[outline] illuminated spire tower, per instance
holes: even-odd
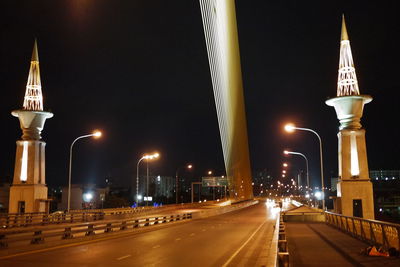
[[[38,212],[48,212],[47,187],[45,183],[45,142],[41,141],[41,131],[43,130],[46,118],[54,117],[52,113],[43,111],[43,102],[39,66],[39,60],[36,40],[35,40],[24,101],[22,109],[12,111],[13,116],[18,117],[23,134],[20,140],[17,141],[16,156],[13,183],[10,189],[9,213]]]
[[[345,23],[344,16],[342,17],[342,26],[339,67],[337,90],[337,97],[327,100],[326,104],[334,107],[340,123],[338,137],[338,166],[339,179],[337,187],[337,198],[335,202],[335,211],[347,216],[351,216],[362,217],[368,219],[374,219],[373,189],[370,181],[366,149],[365,132],[360,122],[363,112],[364,105],[372,101],[372,97],[368,95],[360,95],[348,36]]]

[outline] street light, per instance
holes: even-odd
[[[305,159],[306,163],[307,179],[307,185],[309,188],[309,176],[308,161],[307,157],[303,154],[299,152],[295,152],[286,150],[283,152],[285,155],[294,154],[292,155],[297,155],[301,156]]]
[[[152,159],[156,159],[160,156],[159,153],[155,153],[153,154],[146,154],[139,159],[137,163],[137,169],[136,186],[136,199],[138,203],[139,201],[139,165],[142,160],[147,160],[147,161]],[[148,172],[148,167],[147,170],[147,178],[146,193],[146,197],[148,197],[148,177],[149,173]],[[145,203],[148,204],[148,201]]]
[[[100,131],[96,131],[91,134],[83,135],[76,138],[72,143],[70,147],[69,167],[69,173],[68,188],[68,192],[67,207],[68,214],[70,210],[71,187],[71,183],[72,169],[72,152],[73,146],[77,140],[89,137],[100,138],[102,134]]]
[[[177,168],[176,173],[176,204],[178,204],[178,198],[179,180],[178,178],[179,170],[183,169],[181,168],[192,169],[193,167],[193,165],[192,164],[188,164],[184,166],[182,166]]]
[[[287,163],[283,163],[283,167],[288,167],[288,164]]]
[[[324,184],[323,164],[323,159],[322,142],[321,138],[317,132],[311,129],[307,128],[296,127],[294,124],[286,124],[285,127],[284,127],[287,132],[291,133],[295,131],[296,130],[307,131],[312,133],[316,135],[319,141],[320,157],[320,162],[321,178],[322,198],[322,206],[324,211],[325,209],[325,203]]]

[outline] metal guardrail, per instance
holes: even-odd
[[[340,230],[349,234],[356,238],[374,245],[378,245],[383,246],[384,249],[388,249],[392,247],[396,249],[396,250],[400,250],[400,225],[398,224],[389,223],[375,220],[371,220],[355,217],[351,217],[329,212],[325,212],[326,223],[335,227]]]
[[[40,213],[11,214],[5,216],[0,216],[0,228],[6,228],[21,227],[34,226],[54,224],[67,223],[87,222],[100,220],[104,220],[104,213],[100,212],[84,212],[82,213],[58,213],[54,214]]]
[[[184,214],[163,216],[142,218],[137,218],[124,220],[95,222],[62,226],[50,226],[45,229],[41,228],[25,229],[20,229],[16,230],[12,229],[6,229],[0,230],[0,250],[9,247],[10,243],[15,243],[19,242],[21,246],[32,244],[40,244],[51,238],[60,238],[55,240],[69,239],[77,237],[91,236],[97,234],[103,234],[137,228],[183,220],[187,220],[192,218],[192,213],[186,213]]]
[[[218,203],[215,201],[210,201],[207,203],[191,203],[166,205],[159,207],[153,207],[151,206],[147,207],[125,208],[102,209],[80,210],[73,210],[69,213],[53,213],[49,214],[45,213],[25,213],[21,214],[17,213],[11,214],[0,214],[0,229],[18,227],[36,226],[66,223],[71,223],[88,222],[107,219],[123,219],[140,215],[144,215],[156,211],[166,211],[176,209],[177,207],[182,208],[196,208],[202,206]]]
[[[283,216],[280,212],[280,216],[277,220],[277,225],[279,225],[278,239],[277,248],[278,246],[277,253],[277,262],[276,266],[279,267],[290,267],[289,258],[288,243],[286,237],[285,225],[283,220]]]

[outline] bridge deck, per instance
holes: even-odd
[[[396,258],[373,257],[364,255],[359,253],[369,245],[335,229],[323,223],[301,223],[289,222],[285,224],[289,249],[291,266],[298,267],[306,266],[309,267],[315,266],[334,267],[338,266],[342,267],[353,266],[383,266],[387,267],[394,266],[400,266],[400,259]]]

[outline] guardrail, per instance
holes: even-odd
[[[400,251],[400,225],[398,224],[389,223],[375,220],[371,220],[355,217],[351,217],[329,212],[325,212],[326,223],[335,227],[340,230],[349,234],[356,238],[374,245],[378,245],[383,246],[386,250],[392,247]]]
[[[128,220],[108,221],[78,224],[63,226],[50,226],[45,229],[41,228],[25,229],[20,229],[16,230],[12,229],[6,229],[0,230],[0,250],[8,247],[14,243],[19,243],[20,246],[31,244],[39,244],[43,243],[47,240],[59,240],[70,239],[78,237],[90,236],[100,234],[105,234],[113,232],[121,232],[128,229],[133,229],[141,227],[147,227],[153,225],[163,224],[178,221],[192,219],[192,213],[185,213],[183,214],[173,215],[153,217],[129,219]]]
[[[280,215],[279,219],[277,219],[277,225],[279,225],[278,239],[277,246],[278,247],[277,252],[277,267],[290,267],[289,258],[288,243],[286,237],[285,225],[283,220],[283,216],[281,212]]]
[[[176,209],[177,207],[182,208],[195,208],[200,206],[214,204],[219,202],[214,201],[210,201],[207,203],[187,203],[166,205],[159,207],[153,207],[151,206],[147,207],[125,208],[103,209],[79,210],[73,210],[69,213],[58,212],[49,214],[47,213],[28,213],[0,214],[0,229],[3,228],[23,227],[67,223],[89,222],[107,219],[126,219],[131,217],[135,217],[139,215],[144,215],[156,211],[166,211]]]
[[[66,223],[85,222],[95,221],[104,219],[104,213],[100,212],[84,212],[82,213],[58,213],[54,214],[40,213],[11,214],[5,216],[0,216],[0,228],[5,228],[22,227],[43,225],[54,224]]]

